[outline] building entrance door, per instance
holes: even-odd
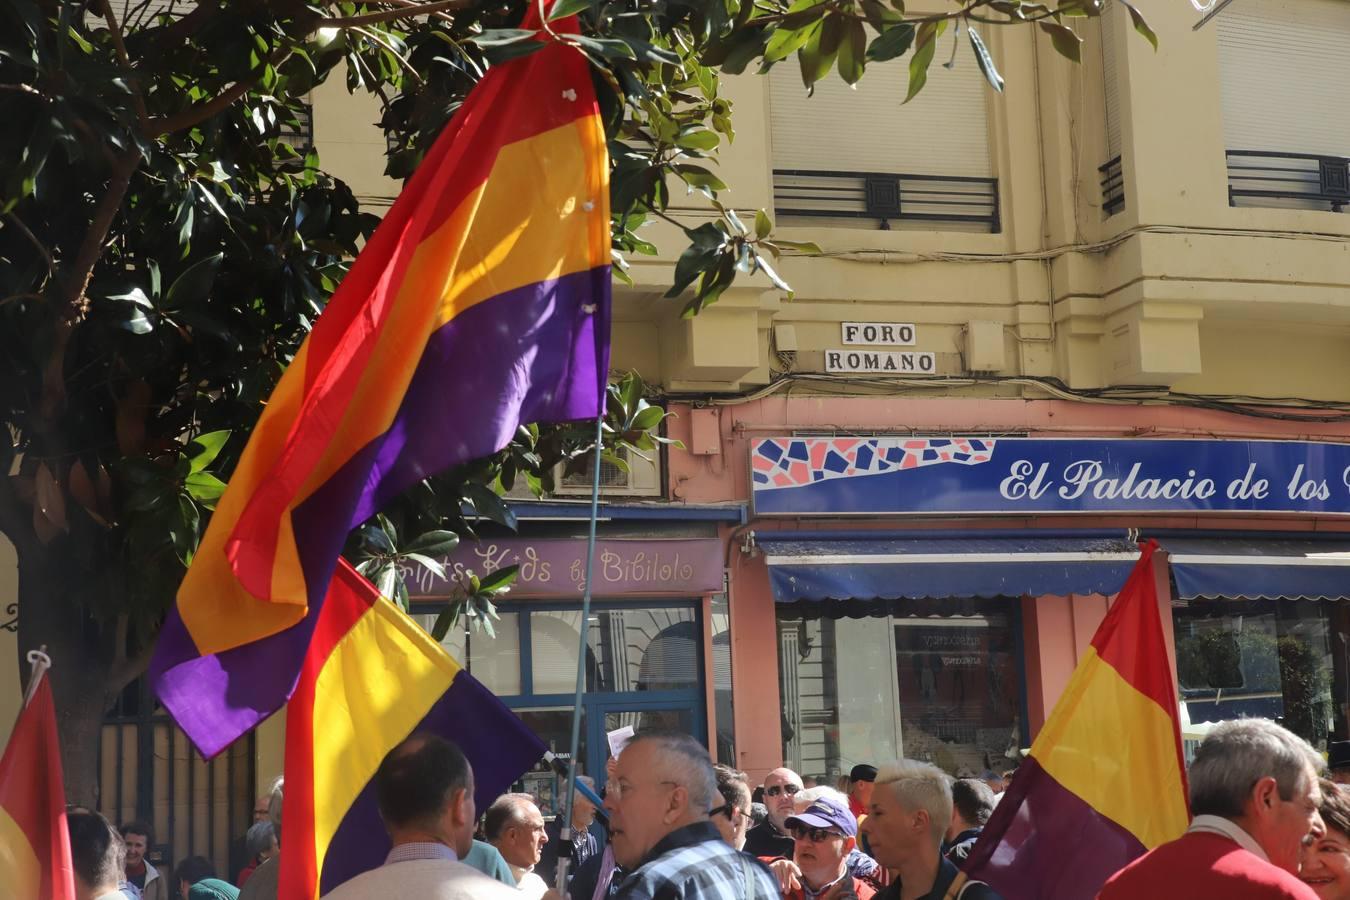
[[[702,707],[696,696],[655,700],[650,700],[630,695],[626,697],[608,697],[588,701],[587,729],[588,733],[583,756],[586,770],[594,775],[598,785],[603,785],[607,777],[606,765],[609,755],[607,736],[609,732],[630,726],[636,731],[656,729],[677,731],[689,734],[706,746],[706,722],[702,714]]]

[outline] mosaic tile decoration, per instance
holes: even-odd
[[[760,441],[752,453],[753,486],[759,490],[796,487],[827,480],[865,476],[943,464],[976,465],[989,461],[996,445],[995,439],[949,438],[779,438]]]

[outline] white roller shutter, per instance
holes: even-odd
[[[1118,70],[1117,52],[1115,44],[1120,29],[1119,18],[1126,14],[1117,3],[1108,2],[1100,18],[1103,66],[1104,98],[1108,160],[1118,157],[1122,152],[1119,85],[1121,75]]]
[[[1227,7],[1215,20],[1219,44],[1221,95],[1225,145],[1228,150],[1253,150],[1350,156],[1350,115],[1346,114],[1345,90],[1350,81],[1350,3],[1343,0],[1238,0]]]
[[[806,97],[795,56],[779,64],[769,73],[773,168],[984,177],[991,175],[986,106],[987,87],[963,34],[954,71],[934,61],[925,87],[911,103],[902,104],[907,88],[908,58],[871,66],[854,90],[833,73],[816,85],[814,97]],[[942,37],[937,59],[945,61],[950,52],[950,33]]]

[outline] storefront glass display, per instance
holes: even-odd
[[[1192,740],[1202,738],[1206,724],[1253,715],[1275,719],[1324,751],[1328,741],[1346,738],[1346,700],[1350,692],[1350,645],[1347,640],[1347,615],[1340,605],[1315,601],[1213,599],[1191,601],[1174,611],[1174,631],[1179,685]]]
[[[716,711],[716,741],[713,750],[716,761],[736,768],[735,727],[733,705],[733,670],[731,657],[730,626],[730,609],[725,593],[713,596],[711,605],[712,665]]]
[[[452,628],[442,642],[448,652],[476,678],[498,696],[521,693],[520,649],[520,623],[518,613],[499,612],[500,620],[494,622],[492,636],[481,628],[476,628],[462,618],[456,628]],[[420,623],[430,631],[434,623],[436,616],[417,616]]]
[[[694,611],[691,607],[650,607],[592,611],[588,631],[588,692],[654,691],[692,689],[700,685],[700,638]],[[534,637],[533,693],[537,694],[572,693],[576,681],[577,631],[581,614],[579,610],[545,610],[531,613],[531,627]]]
[[[587,628],[586,689],[580,750],[581,770],[602,779],[607,752],[604,732],[629,723],[637,727],[677,727],[703,740],[706,730],[701,623],[694,603],[622,603],[599,601],[592,609]],[[447,650],[518,714],[555,753],[564,757],[570,748],[572,699],[576,678],[580,611],[577,607],[528,602],[503,605],[492,636],[462,620],[442,641]],[[553,795],[553,776],[542,766],[525,778],[529,791]],[[436,616],[427,614],[418,617],[423,626],[431,629]],[[729,704],[730,682],[728,652],[725,687]]]
[[[831,780],[861,762],[874,763],[903,756],[930,761],[956,776],[1004,768],[1021,745],[1022,669],[1016,636],[1015,600],[963,601],[959,615],[916,614],[916,605],[902,601],[880,606],[885,615],[833,618],[806,604],[778,614],[784,759],[801,773]]]

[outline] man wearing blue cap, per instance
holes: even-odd
[[[821,897],[830,900],[855,897],[859,900],[870,900],[875,892],[871,885],[848,874],[847,859],[855,847],[858,829],[856,818],[848,808],[829,797],[821,797],[812,802],[804,812],[787,818],[783,824],[795,842],[794,861],[801,874],[798,886],[784,893],[784,900],[816,900]]]

